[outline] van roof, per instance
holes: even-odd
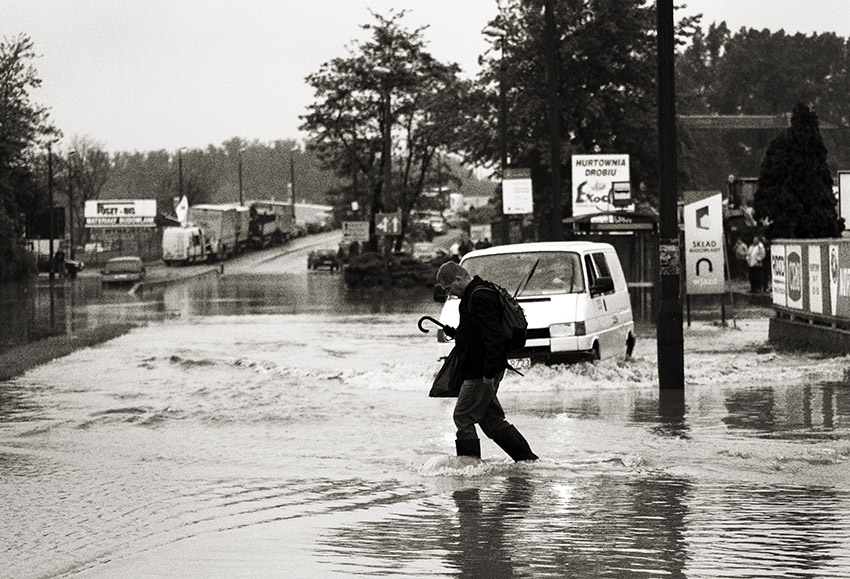
[[[535,252],[556,251],[584,252],[594,250],[613,250],[613,246],[607,243],[582,241],[562,241],[560,242],[537,242],[503,245],[472,251],[464,255],[464,258],[498,254]]]

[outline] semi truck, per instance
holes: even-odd
[[[266,247],[272,244],[279,244],[295,237],[295,220],[294,211],[291,203],[275,201],[250,201],[248,205],[250,218],[249,231],[249,242],[251,246],[259,248]]]
[[[188,207],[187,220],[189,224],[200,227],[203,232],[206,243],[206,253],[210,258],[222,261],[227,259],[238,253],[247,240],[247,232],[241,229],[240,216],[235,205],[198,204]]]

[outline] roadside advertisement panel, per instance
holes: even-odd
[[[809,310],[814,313],[823,314],[823,277],[821,263],[821,246],[817,245],[810,245],[808,248],[808,282]]]
[[[838,262],[838,289],[836,313],[836,317],[846,318],[850,318],[850,244],[844,243],[839,245]]]
[[[614,183],[619,183],[621,188],[623,183],[630,183],[629,154],[601,154],[597,155],[572,155],[572,184],[573,216],[615,211],[614,198]]]
[[[787,245],[785,248],[785,268],[786,290],[786,307],[803,310],[803,286],[804,278],[801,245]]]
[[[684,213],[685,236],[686,290],[689,295],[702,294],[721,294],[725,292],[722,204],[722,196],[721,192],[705,191],[686,191],[684,195],[685,200]]]
[[[786,306],[786,278],[785,255],[786,247],[784,244],[774,243],[771,246],[771,271],[772,301],[774,305],[782,306]]]
[[[837,316],[838,277],[839,265],[838,267],[839,253],[838,245],[830,244],[829,247],[829,282],[830,310],[829,314],[833,316]]]
[[[90,228],[125,228],[156,227],[155,221],[157,207],[155,199],[140,199],[135,200],[86,200],[84,209],[85,227]]]
[[[505,177],[502,182],[503,215],[516,215],[529,214],[533,213],[533,195],[531,174],[530,169],[514,168],[509,168],[505,170]]]

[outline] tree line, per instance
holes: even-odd
[[[167,206],[181,187],[177,165],[182,166],[182,189],[192,203],[238,200],[238,168],[241,158],[244,196],[282,198],[292,162],[296,165],[296,198],[331,202],[347,217],[353,202],[369,213],[402,209],[402,214],[424,202],[423,192],[469,177],[464,167],[485,167],[498,180],[502,166],[530,168],[535,198],[535,222],[539,239],[562,239],[561,220],[571,214],[570,158],[573,154],[629,153],[633,194],[640,209],[653,210],[657,205],[657,75],[655,2],[639,0],[499,0],[497,15],[486,28],[492,45],[479,59],[482,68],[474,78],[466,78],[455,63],[438,61],[428,50],[427,28],[409,29],[403,10],[377,15],[363,26],[369,38],[349,45],[348,53],[325,63],[305,80],[315,93],[301,122],[310,137],[304,150],[292,152],[294,141],[250,142],[237,139],[201,150],[106,154],[93,140],[76,140],[58,156],[55,185],[60,191],[67,174],[83,198],[154,196]],[[722,22],[703,28],[700,16],[677,21],[677,108],[679,115],[789,114],[800,103],[815,116],[807,122],[821,135],[832,171],[850,166],[850,103],[842,96],[848,94],[850,47],[847,40],[831,33],[802,35],[743,28],[734,33]],[[20,215],[34,204],[44,204],[45,145],[59,136],[44,108],[29,101],[29,93],[40,82],[32,66],[32,42],[24,35],[0,43],[0,73],[4,91],[0,108],[0,246],[6,264],[20,232]],[[680,189],[724,189],[729,175],[761,177],[770,145],[788,131],[731,129],[704,131],[679,125]],[[0,277],[10,277],[5,265]]]

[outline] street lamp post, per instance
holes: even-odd
[[[47,147],[48,157],[48,199],[49,221],[49,240],[48,244],[49,256],[49,277],[51,288],[55,278],[54,247],[55,227],[53,205],[53,179],[52,156],[52,149],[49,143]],[[51,327],[53,321],[51,318]],[[51,297],[52,299],[52,290]],[[51,312],[52,315],[52,307]]]
[[[74,222],[74,208],[73,185],[72,158],[77,156],[78,154],[76,150],[71,150],[68,155],[68,201],[69,207],[68,211],[69,223],[69,236],[70,246],[69,255],[71,260],[74,260],[75,256]]]
[[[488,26],[483,29],[482,33],[487,36],[498,39],[500,44],[499,85],[499,116],[498,123],[500,147],[500,168],[502,179],[504,179],[504,174],[507,167],[507,96],[506,91],[507,63],[505,59],[506,47],[506,40],[507,32],[503,29],[493,26]]]
[[[181,147],[178,151],[178,173],[179,195],[181,202],[184,194],[183,183],[183,167],[182,152],[186,149]]]
[[[291,203],[293,216],[293,220],[295,217],[296,192],[295,185],[294,157],[294,154],[299,150],[297,146],[292,148],[291,148],[289,157],[290,173],[290,183]]]
[[[244,206],[243,195],[243,188],[242,165],[242,159],[243,153],[245,149],[241,148],[238,153],[238,171],[239,193],[239,200],[240,206]]]

